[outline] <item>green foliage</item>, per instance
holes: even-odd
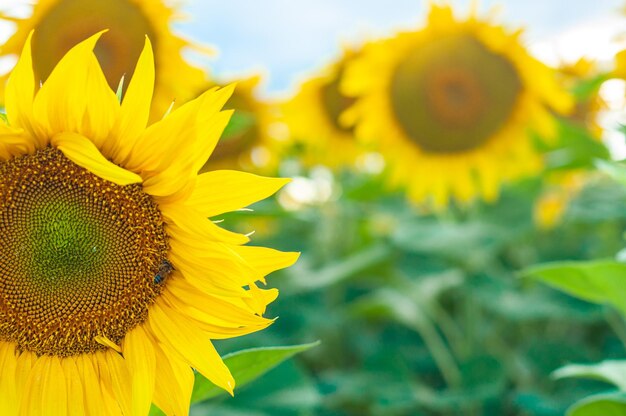
[[[241,338],[216,342],[219,351],[229,352],[257,345],[299,344],[320,338],[320,346],[286,361],[237,391],[234,398],[220,393],[200,376],[196,383],[192,416],[281,415],[355,415],[514,416],[609,415],[623,406],[622,396],[606,383],[623,386],[626,328],[620,312],[626,312],[626,265],[612,260],[623,247],[626,223],[626,177],[620,164],[608,162],[608,151],[585,127],[563,119],[558,126],[559,139],[545,149],[548,166],[544,175],[507,185],[496,202],[449,207],[446,212],[428,212],[407,204],[404,195],[387,189],[384,176],[350,172],[309,171],[291,160],[281,164],[282,173],[315,183],[322,176],[330,190],[328,198],[286,210],[276,199],[254,205],[254,211],[225,215],[223,225],[239,232],[250,232],[250,223],[262,220],[265,231],[254,234],[253,243],[303,252],[296,266],[269,276],[268,283],[282,292],[278,300],[268,308],[267,317],[279,317],[269,329]],[[539,229],[534,218],[535,202],[552,184],[550,175],[575,169],[597,169],[608,172],[589,176],[583,189],[572,191],[560,224],[551,229]],[[226,360],[233,371],[255,371],[257,360],[247,357],[234,367],[228,354]],[[590,95],[601,81],[595,80],[575,92],[581,97]],[[240,388],[244,379],[235,375]]]
[[[229,354],[223,357],[225,363],[230,370],[237,384],[237,388],[240,389],[249,383],[272,369],[281,363],[297,354],[308,350],[313,347],[319,345],[319,341],[313,343],[291,346],[269,347],[256,348],[239,351]],[[196,375],[191,401],[193,403],[201,402],[225,393],[224,391],[216,386],[197,372]]]
[[[553,377],[559,379],[571,377],[595,379],[612,384],[624,392],[626,392],[626,361],[622,360],[608,360],[595,364],[582,365],[580,364],[571,364],[560,368],[553,373]]]
[[[582,400],[568,410],[567,416],[623,416],[626,412],[626,393],[618,392],[610,393],[594,395],[586,398]]]
[[[626,167],[624,163],[607,161],[603,160],[597,160],[596,165],[598,169],[610,176],[617,181],[626,187]]]
[[[529,268],[524,272],[526,276],[541,280],[546,283],[565,292],[584,300],[591,302],[608,304],[618,309],[623,313],[626,313],[626,264],[619,263],[614,261],[595,261],[593,262],[563,262],[551,264],[546,264]]]
[[[241,135],[248,131],[256,122],[254,116],[241,110],[233,112],[233,113],[228,124],[224,130],[222,135],[224,140]]]

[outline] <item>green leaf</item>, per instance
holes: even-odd
[[[238,351],[224,356],[223,360],[230,370],[239,389],[269,371],[284,361],[299,353],[306,351],[320,344],[320,340],[312,343],[297,345],[272,347],[256,348]],[[224,391],[216,386],[198,373],[196,373],[195,381],[191,401],[193,403],[201,402],[225,393]]]
[[[626,186],[626,167],[623,163],[604,160],[596,160],[595,164],[597,168],[605,173],[621,184]]]
[[[581,262],[561,262],[541,265],[532,267],[522,272],[523,276],[540,280],[555,288],[586,301],[601,304],[607,304],[615,307],[626,315],[626,264],[619,263],[614,261],[607,260],[605,261]]]
[[[312,269],[306,270],[294,269],[290,278],[291,283],[297,287],[297,290],[303,292],[324,289],[342,282],[352,277],[361,274],[366,270],[386,261],[395,255],[393,247],[385,242],[381,242],[367,247],[339,261],[331,263],[320,269]]]
[[[118,100],[118,101],[121,105],[123,92],[124,85],[125,77],[126,76],[122,75],[116,91],[116,96]]]
[[[255,117],[251,114],[240,110],[236,110],[233,114],[228,124],[224,130],[222,137],[226,139],[241,135],[245,133],[249,129],[256,123]]]
[[[621,416],[626,415],[626,394],[622,392],[616,392],[612,393],[607,393],[590,396],[574,404],[567,412],[567,416]]]
[[[567,170],[575,168],[591,168],[598,159],[609,159],[610,155],[608,150],[605,145],[594,137],[588,129],[569,120],[563,119],[558,119],[559,133],[559,144],[556,149],[551,149],[547,154],[547,165],[552,170]]]
[[[607,360],[596,364],[571,364],[560,368],[553,372],[552,376],[557,379],[568,378],[572,377],[577,378],[583,378],[603,381],[617,386],[622,391],[626,391],[626,360]]]
[[[148,415],[149,416],[165,416],[165,413],[159,409],[156,405],[152,404],[150,411]]]
[[[577,100],[577,101],[581,101],[586,100],[592,98],[593,95],[597,93],[602,84],[610,78],[608,74],[603,73],[594,77],[580,81],[573,89],[573,93]]]
[[[8,119],[6,113],[2,112],[0,112],[0,120],[6,124],[8,124]]]

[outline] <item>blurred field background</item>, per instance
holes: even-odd
[[[281,291],[265,316],[279,317],[269,329],[240,338],[215,342],[221,354],[256,347],[322,342],[238,389],[234,397],[197,393],[191,415],[251,416],[272,415],[572,415],[626,415],[626,274],[624,240],[626,221],[626,166],[618,162],[626,156],[624,108],[626,65],[615,56],[626,47],[626,5],[619,1],[479,1],[474,17],[506,32],[492,35],[512,47],[490,46],[458,64],[490,69],[492,52],[516,74],[512,91],[529,91],[528,118],[516,99],[510,104],[480,98],[482,94],[500,96],[507,79],[489,73],[486,90],[475,92],[473,81],[454,72],[447,78],[459,83],[462,99],[443,94],[443,102],[461,106],[439,114],[461,125],[442,148],[437,137],[392,137],[391,131],[446,131],[448,127],[402,119],[400,127],[373,118],[390,111],[381,100],[362,105],[357,101],[375,88],[346,78],[373,70],[372,83],[397,67],[381,65],[368,70],[370,52],[380,61],[410,46],[393,41],[378,48],[367,46],[382,39],[396,39],[399,32],[426,30],[428,2],[397,0],[391,4],[372,1],[188,1],[177,8],[185,18],[171,23],[175,33],[213,50],[184,50],[184,57],[204,72],[206,87],[238,81],[237,91],[227,106],[236,109],[221,146],[203,169],[237,169],[265,175],[290,177],[294,180],[273,199],[256,204],[252,209],[217,218],[225,228],[252,234],[252,244],[303,252],[296,266],[269,277],[268,285]],[[478,129],[469,144],[460,141],[480,114],[467,120],[463,114],[476,106],[492,114],[509,105],[518,115],[514,124],[505,113],[492,129]],[[27,19],[33,7],[23,1],[1,2],[3,14]],[[470,1],[449,1],[458,22],[465,22],[470,14]],[[480,154],[480,163],[464,155],[500,138],[505,144]],[[392,97],[392,111],[419,112],[420,107],[398,108],[412,100]],[[7,20],[0,27],[3,42],[13,34],[15,23]],[[424,49],[438,46],[437,35],[418,40]],[[9,70],[15,57],[4,56],[0,66]],[[445,51],[459,56],[474,46]],[[518,44],[508,39],[522,26]],[[426,58],[409,69],[428,68]],[[448,33],[444,16],[439,18],[442,33]],[[361,112],[349,121],[351,107]],[[432,53],[441,63],[452,62]],[[475,138],[489,130],[492,136]]]

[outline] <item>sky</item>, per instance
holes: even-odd
[[[418,28],[424,20],[428,5],[428,0],[165,0],[182,3],[185,20],[174,24],[178,33],[204,44],[213,46],[218,52],[211,59],[188,52],[189,58],[225,81],[241,76],[262,74],[261,95],[279,97],[289,95],[302,80],[318,71],[338,57],[343,45],[360,43],[379,37],[392,35],[397,30]],[[620,8],[626,8],[626,0],[478,0],[480,13],[485,13],[496,5],[500,6],[499,21],[512,28],[526,28],[524,40],[536,56],[551,63],[557,63],[560,59],[574,60],[582,55],[608,62],[616,51],[626,46],[626,16],[619,12]],[[0,8],[20,10],[27,14],[29,0],[0,0]],[[468,13],[470,0],[449,0],[461,17]],[[4,26],[0,25],[0,40],[10,34]],[[0,67],[10,68],[14,61],[12,57],[5,63],[0,60]],[[622,32],[622,41],[615,41]]]
[[[423,0],[267,0],[187,0],[184,10],[188,19],[176,25],[178,32],[204,43],[212,45],[220,52],[213,58],[201,61],[202,65],[210,67],[213,73],[227,78],[255,73],[264,74],[264,82],[261,87],[264,94],[280,96],[291,92],[299,81],[318,70],[338,56],[343,44],[355,44],[381,36],[388,36],[400,29],[417,28],[424,20],[428,2]],[[484,13],[495,5],[501,5],[499,19],[512,28],[524,27],[526,42],[539,57],[546,60],[573,59],[583,54],[601,60],[608,60],[621,44],[615,40],[622,30],[626,32],[626,18],[618,12],[626,3],[616,0],[481,0],[479,10]],[[469,0],[450,0],[460,16],[467,15]]]

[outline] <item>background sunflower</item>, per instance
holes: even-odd
[[[349,62],[355,58],[357,52],[346,49],[341,57],[334,63],[321,72],[322,74],[312,77],[301,84],[296,94],[287,101],[282,107],[284,118],[295,146],[300,147],[299,152],[305,164],[309,166],[317,164],[326,165],[337,169],[355,164],[357,157],[364,152],[363,148],[356,140],[353,129],[342,122],[342,113],[354,103],[354,98],[345,96],[340,90],[340,85],[345,69]]]
[[[235,81],[238,87],[225,105],[225,108],[234,110],[233,116],[224,132],[222,140],[217,144],[216,148],[202,170],[234,168],[257,172],[269,172],[276,168],[277,160],[273,149],[274,145],[270,132],[272,123],[275,119],[274,114],[275,110],[271,104],[261,100],[257,95],[258,85],[261,80],[261,76],[257,75]],[[221,83],[225,85],[229,83]]]
[[[551,70],[530,56],[519,41],[520,32],[512,33],[488,21],[482,21],[474,14],[462,22],[454,18],[452,7],[432,5],[426,27],[418,31],[401,33],[390,39],[366,45],[362,54],[347,69],[343,86],[345,94],[358,98],[346,118],[356,125],[357,135],[376,142],[389,161],[392,183],[406,184],[409,198],[416,202],[431,199],[438,207],[447,204],[449,195],[464,203],[478,195],[492,201],[497,195],[500,182],[538,171],[542,160],[534,149],[527,131],[534,129],[547,138],[554,135],[554,125],[548,107],[562,113],[570,108],[571,100],[555,81]]]
[[[127,80],[132,77],[135,65],[143,46],[144,38],[147,34],[153,41],[156,67],[155,90],[150,119],[156,121],[162,117],[174,101],[179,105],[194,97],[197,92],[206,82],[206,76],[202,70],[189,64],[182,56],[183,50],[191,47],[200,50],[198,46],[174,34],[170,26],[178,17],[177,9],[160,0],[155,1],[135,0],[92,0],[87,2],[79,0],[44,0],[34,3],[30,16],[23,18],[13,17],[5,13],[1,18],[14,22],[17,26],[15,32],[0,48],[0,55],[19,55],[31,30],[37,28],[33,40],[33,53],[35,57],[35,71],[38,79],[45,80],[62,57],[73,45],[96,32],[108,29],[95,51],[111,89],[117,90],[123,75]],[[8,73],[0,81],[0,88],[4,87]]]

